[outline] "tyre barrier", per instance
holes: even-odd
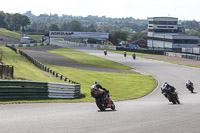
[[[0,99],[50,99],[55,98],[60,99],[72,99],[79,98],[80,96],[80,84],[65,84],[57,83],[41,82],[25,81],[7,80],[0,80]]]

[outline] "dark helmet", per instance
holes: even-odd
[[[94,84],[99,85],[99,82],[97,81],[95,81]]]

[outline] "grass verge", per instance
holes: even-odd
[[[55,77],[54,78],[51,74],[39,69],[36,67],[29,61],[24,57],[19,54],[17,54],[11,50],[11,49],[4,46],[1,46],[0,48],[3,52],[3,61],[2,59],[3,64],[9,65],[13,65],[14,67],[14,74],[15,80],[22,80],[35,81],[52,82],[63,83],[67,83],[65,82],[60,80]]]
[[[141,97],[147,94],[152,91],[155,87],[156,86],[156,82],[154,78],[150,76],[138,74],[117,73],[103,72],[91,71],[73,68],[67,67],[57,66],[46,64],[44,64],[53,70],[69,78],[74,81],[80,82],[81,84],[81,93],[85,95],[85,97],[84,98],[76,99],[44,99],[38,100],[34,99],[28,100],[18,100],[0,101],[0,103],[24,103],[35,102],[39,103],[48,102],[88,102],[96,100],[90,96],[90,88],[94,81],[99,81],[103,87],[104,87],[109,90],[112,95],[112,99],[115,100],[120,100],[133,99]],[[23,79],[31,81],[35,81],[56,82],[61,82],[60,80],[45,72],[37,68],[32,64],[24,57],[18,54],[17,54],[10,49],[6,47],[0,47],[4,52],[3,59],[4,64],[14,65],[15,73],[15,77],[18,79]]]
[[[112,95],[112,99],[115,100],[121,100],[138,98],[147,94],[155,88],[156,84],[156,80],[152,77],[147,75],[135,74],[119,73],[103,72],[91,71],[73,68],[60,66],[56,66],[47,64],[46,65],[54,70],[59,73],[61,73],[65,76],[70,78],[71,80],[80,82],[81,84],[81,93],[85,95],[86,97],[81,99],[67,100],[63,100],[66,101],[70,101],[74,102],[79,101],[77,102],[86,101],[95,101],[93,100],[95,99],[90,97],[90,88],[94,81],[99,81],[102,86],[109,90]]]
[[[41,39],[43,35],[28,35],[28,37],[32,38],[32,39],[37,41],[37,42],[41,41]]]
[[[61,55],[68,58],[76,61],[80,63],[90,65],[102,67],[108,68],[119,69],[127,70],[132,69],[132,68],[121,64],[113,61],[107,60],[103,58],[98,57],[93,55],[86,54],[82,52],[66,48],[59,48],[61,49],[50,50],[47,52],[54,53],[60,55]]]
[[[0,35],[13,38],[18,39],[22,38],[21,37],[21,34],[16,32],[7,30],[8,29],[0,28]]]
[[[21,38],[22,34],[17,32],[6,30],[8,29],[0,28],[0,35],[12,38],[19,39]],[[28,36],[37,41],[41,41],[39,40],[41,39],[43,35],[28,35]]]

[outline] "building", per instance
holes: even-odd
[[[178,25],[178,18],[170,17],[150,17],[152,18],[148,18],[148,37],[147,46],[150,48],[188,48],[197,47],[198,45],[198,43],[199,37],[197,36],[184,35],[184,29]]]

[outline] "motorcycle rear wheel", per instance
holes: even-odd
[[[194,88],[192,86],[190,89],[191,93],[193,93]]]

